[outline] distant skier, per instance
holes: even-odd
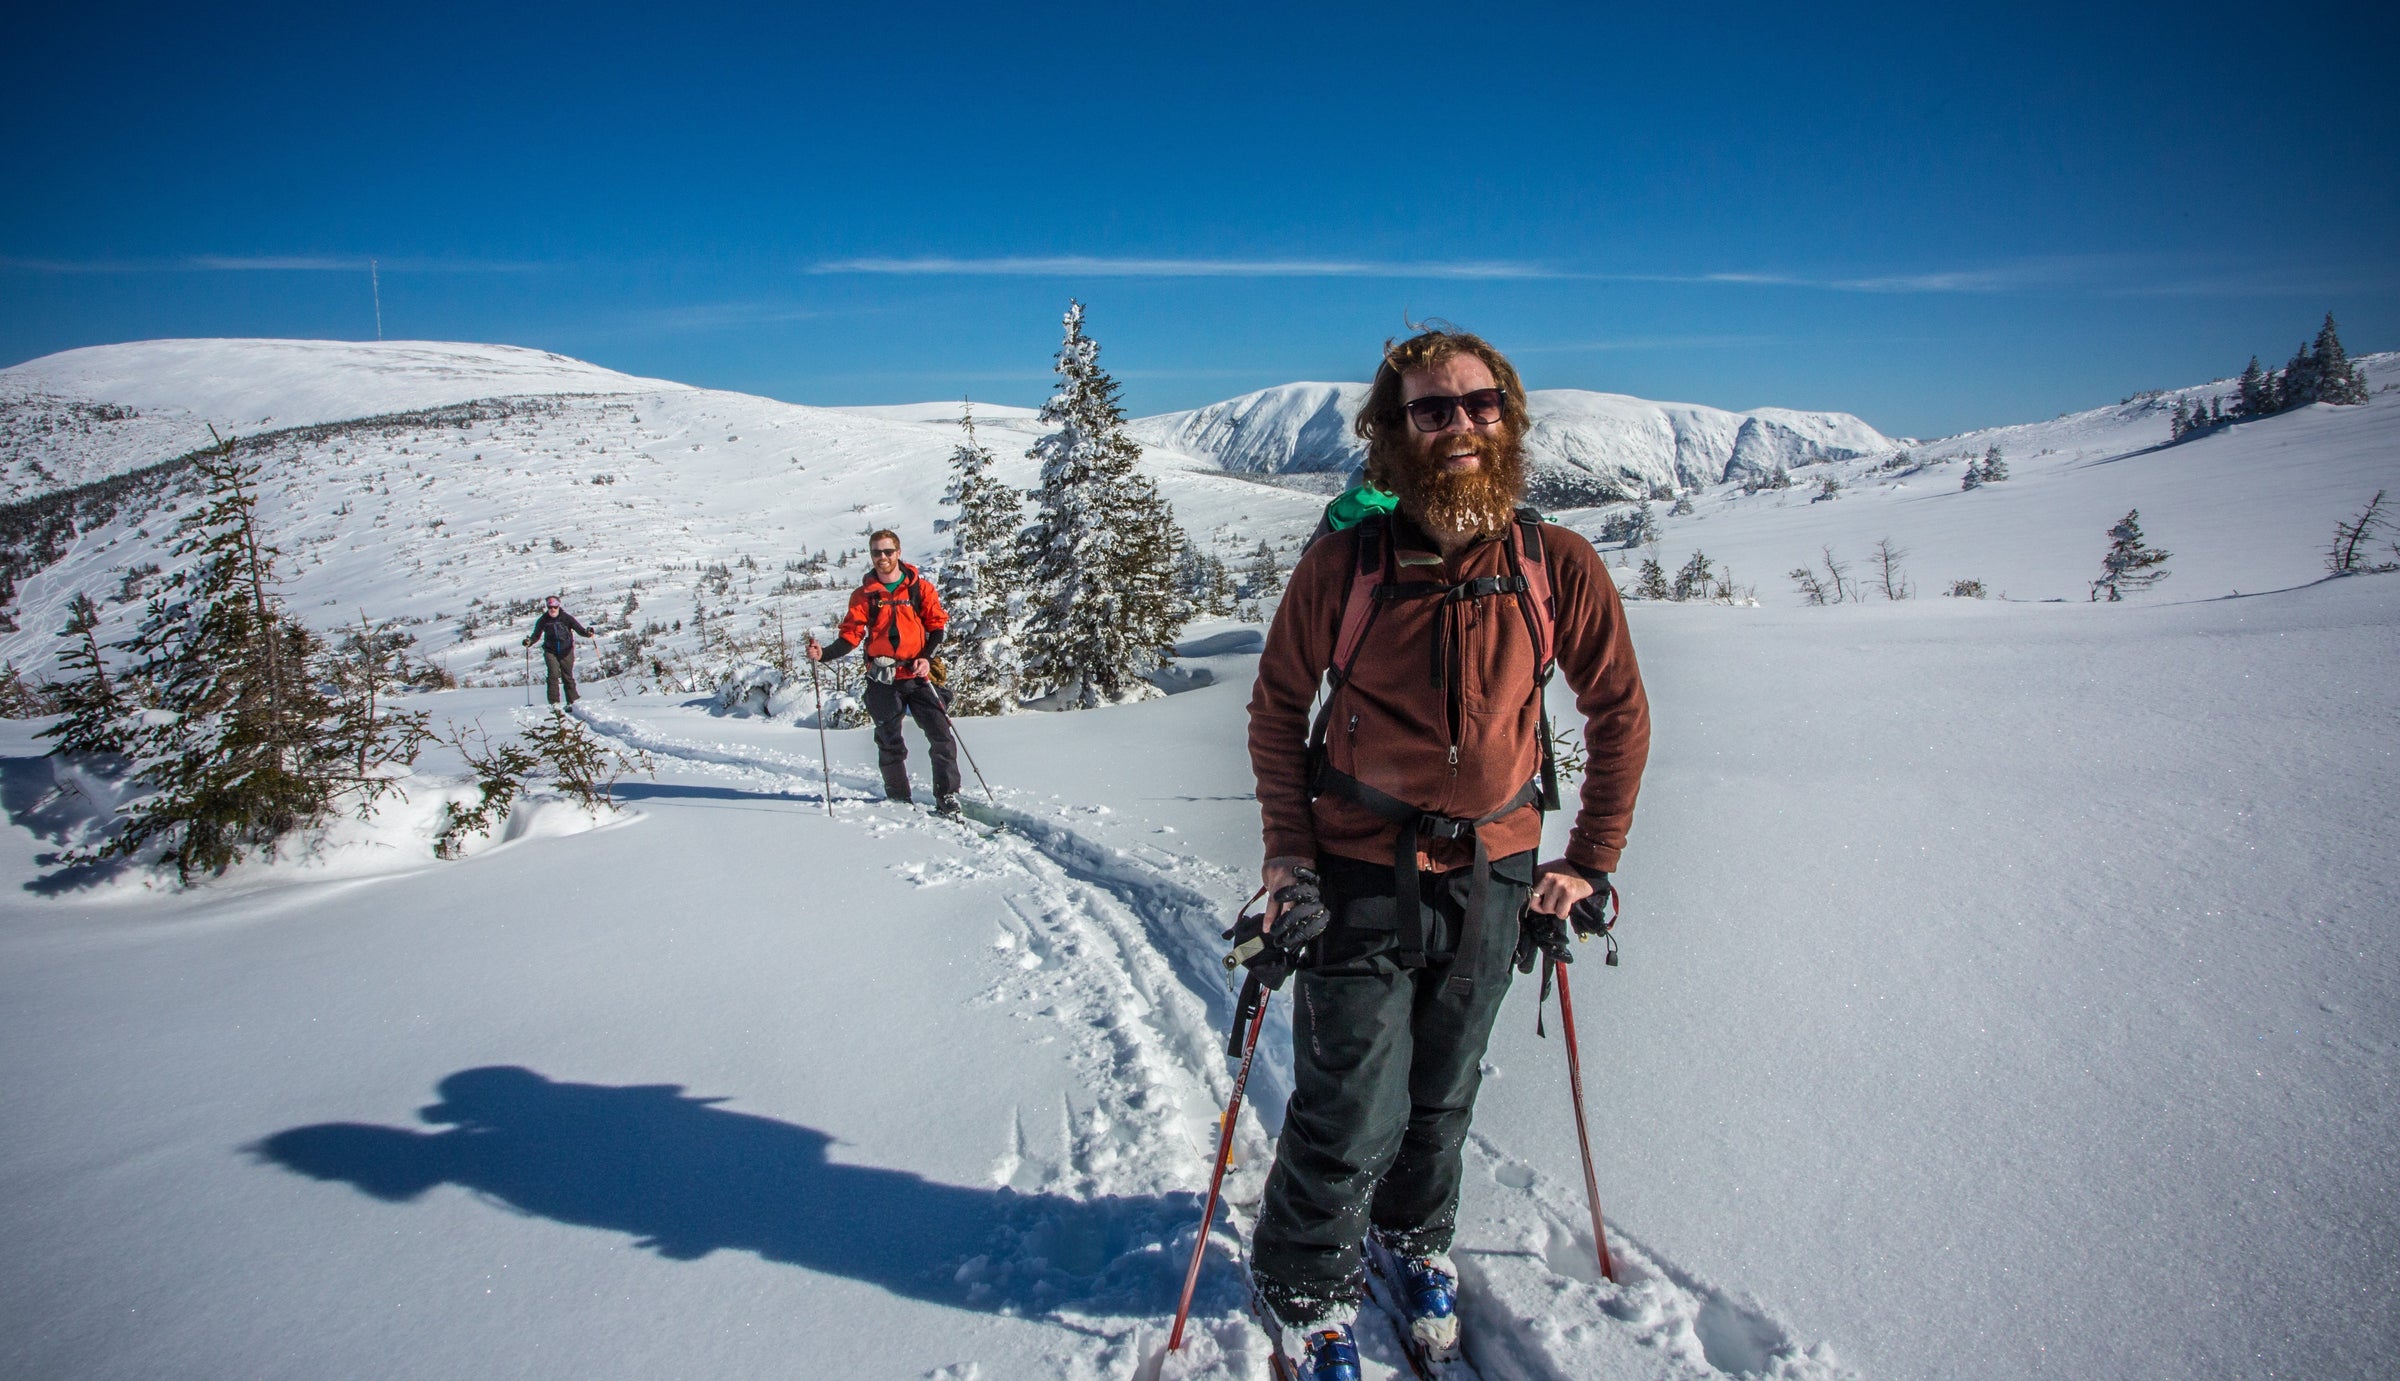
[[[1618,593],[1588,540],[1521,509],[1527,417],[1520,377],[1497,351],[1472,334],[1431,330],[1389,346],[1355,425],[1368,447],[1364,492],[1328,511],[1326,531],[1298,560],[1260,660],[1248,726],[1277,947],[1254,961],[1271,984],[1294,971],[1293,1089],[1251,1247],[1255,1290],[1276,1324],[1299,1336],[1298,1375],[1325,1379],[1357,1376],[1351,1325],[1365,1292],[1362,1245],[1392,1280],[1420,1359],[1438,1362],[1458,1347],[1457,1270],[1451,1259],[1462,1160],[1488,1038],[1515,966],[1568,953],[1568,934],[1598,932],[1648,752],[1649,712]],[[1588,746],[1581,805],[1562,858],[1535,866],[1544,810],[1558,804],[1541,697],[1553,662],[1575,692]],[[1309,707],[1329,671],[1333,687],[1313,727]]]
[[[559,704],[563,685],[565,703],[572,707],[580,698],[574,675],[575,635],[591,638],[597,636],[573,616],[564,612],[557,595],[546,598],[544,612],[521,645],[531,648],[537,641],[542,645],[546,676],[546,699],[554,707]]]
[[[943,698],[930,679],[932,654],[940,645],[948,618],[934,586],[917,568],[900,561],[900,539],[889,529],[876,531],[870,538],[871,572],[852,595],[836,641],[822,648],[810,637],[806,652],[812,660],[837,659],[861,645],[870,659],[865,704],[874,725],[879,761],[888,799],[903,802],[914,799],[907,772],[903,720],[912,716],[927,738],[930,748],[937,813],[959,815],[960,778],[956,740]]]

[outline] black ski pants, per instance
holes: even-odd
[[[1426,964],[1413,970],[1397,962],[1400,917],[1392,865],[1327,856],[1320,861],[1323,894],[1334,917],[1321,940],[1317,962],[1294,977],[1293,1089],[1252,1245],[1253,1272],[1261,1294],[1285,1323],[1294,1327],[1356,1304],[1364,1294],[1360,1246],[1368,1228],[1402,1254],[1447,1252],[1453,1235],[1462,1176],[1462,1156],[1489,1036],[1510,982],[1520,915],[1530,895],[1534,855],[1529,851],[1493,861],[1485,911],[1469,952],[1459,952],[1472,886],[1470,869],[1420,874]]]
[[[864,702],[873,723],[880,768],[888,798],[906,800],[913,796],[906,768],[906,748],[903,736],[904,719],[913,717],[928,740],[936,797],[958,793],[961,784],[955,734],[938,689],[926,678],[902,678],[890,682],[868,681]]]
[[[564,655],[544,649],[543,656],[546,673],[545,693],[547,701],[553,705],[559,704],[562,682],[566,704],[572,705],[578,701],[579,693],[574,674],[574,651],[570,648]]]

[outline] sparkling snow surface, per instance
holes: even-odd
[[[1761,606],[1632,604],[1657,738],[1624,871],[1623,967],[1573,966],[1601,1190],[1624,1281],[1596,1281],[1557,1030],[1537,1040],[1530,980],[1503,1011],[1479,1108],[1458,1246],[1471,1373],[1489,1378],[2380,1376],[2399,1342],[2400,942],[2394,725],[2400,725],[2400,574],[2320,580],[2331,526],[2400,481],[2400,399],[2387,392],[2161,449],[2165,414],[2139,405],[1917,447],[1920,459],[2005,449],[2011,480],[1962,494],[1957,460],[1902,477],[1872,458],[1810,468],[1787,493],[1710,492],[1662,534],[1667,569],[1701,548],[1756,588]],[[1257,824],[1242,736],[1256,628],[1194,628],[1186,694],[1111,710],[963,723],[1009,828],[990,836],[878,801],[867,733],[835,732],[828,819],[815,730],[591,682],[587,721],[658,763],[610,822],[546,800],[463,862],[432,861],[424,837],[457,764],[428,758],[406,809],[191,891],[82,879],[44,861],[76,817],[26,724],[0,723],[0,1050],[1,1376],[1156,1376],[1229,1071],[1219,929],[1254,882]],[[271,480],[302,617],[418,611],[432,651],[454,641],[430,612],[564,566],[603,603],[615,568],[649,577],[643,604],[674,608],[663,566],[854,544],[862,524],[893,520],[926,551],[954,413],[863,417],[634,381],[654,463],[590,459],[603,400],[468,439],[355,439],[385,481],[332,525],[305,454]],[[1232,554],[1304,533],[1318,503],[1156,455],[1150,461],[1188,525]],[[128,513],[21,588],[18,665],[47,656],[58,602],[157,549]],[[1193,1339],[1165,1376],[1264,1377],[1220,1218]],[[1903,545],[1918,598],[1802,608],[1782,572],[1832,546],[1859,579],[1882,536]],[[1230,1186],[1237,1214],[1253,1208],[1289,1082],[1287,994],[1278,998]],[[2085,603],[2110,523],[2134,506],[2175,574],[2126,604]],[[436,718],[499,727],[529,710],[515,685],[419,697]],[[1032,424],[994,415],[985,439],[1018,466]],[[1393,1376],[1398,1352],[1369,1316],[1369,1375]],[[373,537],[375,516],[419,525],[413,548]],[[1969,576],[2011,600],[1932,597]],[[1818,473],[1842,477],[1840,498],[1808,503]],[[555,532],[573,552],[512,553]]]

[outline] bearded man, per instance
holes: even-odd
[[[1437,1362],[1457,1350],[1456,1270],[1450,1259],[1468,1130],[1487,1041],[1514,968],[1567,954],[1566,935],[1599,932],[1649,747],[1648,706],[1615,584],[1586,538],[1520,510],[1528,413],[1518,372],[1483,339],[1431,329],[1387,349],[1354,427],[1367,445],[1366,477],[1390,502],[1338,504],[1293,573],[1260,661],[1247,734],[1262,811],[1270,944],[1252,966],[1271,985],[1296,972],[1293,1024],[1294,1085],[1251,1251],[1256,1298],[1296,1346],[1298,1375],[1328,1381],[1357,1375],[1350,1325],[1365,1292],[1362,1252],[1392,1281],[1419,1357]],[[1557,805],[1542,698],[1553,664],[1574,692],[1588,750],[1580,803],[1561,857],[1536,866],[1545,809]],[[1323,681],[1327,698],[1312,726],[1309,709]]]

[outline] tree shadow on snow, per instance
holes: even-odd
[[[666,782],[624,782],[616,785],[611,792],[617,799],[625,801],[667,799],[728,802],[771,802],[783,804],[803,804],[822,809],[823,791],[753,791],[734,788]]]
[[[92,862],[69,861],[68,849],[99,844],[116,827],[117,784],[124,770],[123,759],[107,758],[69,762],[45,755],[30,757],[0,757],[0,805],[11,823],[60,849],[34,855],[35,863],[51,870],[23,884],[26,890],[42,896],[65,895],[117,876],[132,865],[127,859]]]
[[[418,1113],[440,1131],[350,1123],[317,1124],[279,1132],[246,1149],[261,1159],[318,1180],[342,1182],[385,1202],[406,1203],[449,1183],[528,1215],[625,1234],[667,1260],[697,1260],[720,1248],[862,1281],[902,1296],[982,1312],[1041,1312],[1067,1305],[1119,1313],[1156,1313],[1171,1302],[1181,1271],[1165,1244],[1193,1224],[1194,1194],[1086,1199],[936,1183],[903,1171],[839,1164],[827,1158],[835,1138],[812,1128],[723,1109],[674,1085],[616,1086],[559,1082],[518,1066],[492,1066],[454,1072],[437,1086],[442,1100]]]

